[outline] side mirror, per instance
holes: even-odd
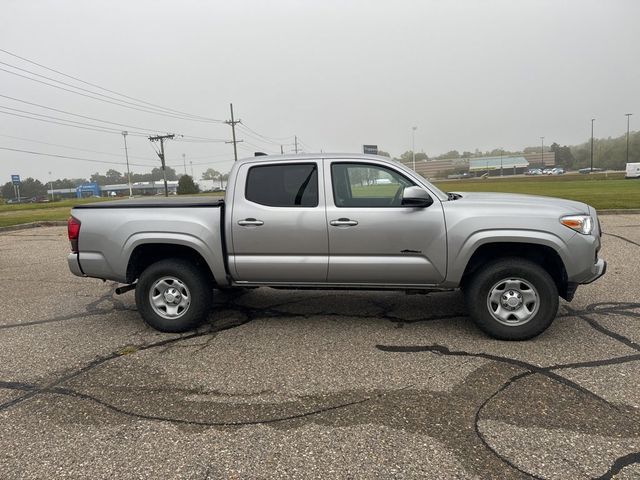
[[[429,206],[433,204],[433,200],[429,194],[425,190],[420,187],[416,186],[412,186],[404,188],[403,192],[401,205],[405,206],[414,207],[424,208]]]

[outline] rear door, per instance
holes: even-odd
[[[435,196],[433,204],[425,208],[401,206],[403,188],[416,184],[400,171],[384,163],[338,160],[325,160],[325,177],[329,180],[326,190],[330,253],[328,283],[380,284],[387,285],[437,284],[443,281],[446,273],[446,233],[442,203]]]
[[[236,280],[250,282],[321,283],[326,281],[328,265],[328,237],[324,199],[322,160],[306,160],[298,162],[274,162],[259,161],[241,165],[238,172],[231,214],[232,245],[230,245],[230,265],[235,269]]]

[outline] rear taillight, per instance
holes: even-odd
[[[78,240],[81,223],[80,220],[76,219],[75,217],[71,216],[68,220],[68,237],[71,244],[71,249],[73,253],[78,253]]]

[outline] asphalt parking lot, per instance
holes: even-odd
[[[65,228],[51,227],[0,234],[0,289],[3,299],[0,314],[0,478],[187,478],[549,478],[640,478],[640,215],[616,215],[601,218],[605,233],[602,255],[610,262],[607,276],[592,285],[581,287],[572,303],[561,302],[559,317],[547,332],[533,341],[513,343],[488,339],[468,321],[459,292],[418,296],[394,292],[295,292],[261,289],[231,294],[219,293],[209,323],[196,332],[180,335],[161,334],[145,326],[136,312],[132,293],[113,295],[114,284],[71,276],[66,267],[67,240]]]

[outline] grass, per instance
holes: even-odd
[[[444,191],[465,192],[497,192],[527,194],[556,197],[584,202],[598,209],[621,209],[640,208],[640,180],[625,180],[622,174],[566,175],[543,177],[496,178],[484,179],[467,179],[463,180],[435,182],[436,186]]]
[[[70,214],[70,210],[73,206],[82,204],[112,200],[112,198],[101,198],[71,199],[45,203],[13,204],[0,204],[0,227],[42,221],[63,221],[67,220]],[[215,192],[209,194],[216,196]]]
[[[622,174],[609,174],[577,175],[567,174],[556,176],[511,177],[482,179],[474,179],[434,182],[437,187],[445,191],[470,192],[496,192],[528,194],[549,196],[575,200],[587,203],[598,209],[619,209],[640,208],[640,180],[625,180]],[[14,205],[0,204],[0,226],[6,226],[41,221],[67,220],[71,207],[78,204],[109,200],[105,198],[91,198],[87,199],[74,199],[41,204],[28,204]],[[390,189],[394,192],[396,187],[392,185],[375,185],[366,187],[367,194],[381,193]],[[202,195],[220,196],[220,192]],[[364,189],[360,194],[365,195]]]

